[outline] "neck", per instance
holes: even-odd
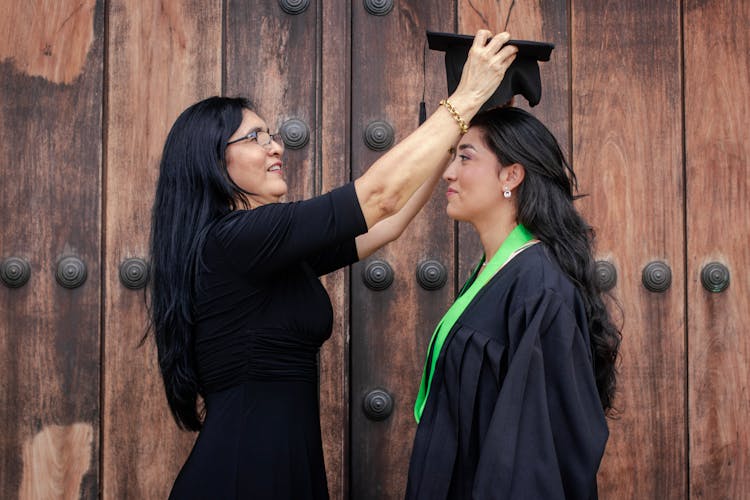
[[[489,220],[472,223],[479,235],[485,254],[485,262],[487,262],[493,257],[509,234],[518,224],[515,218],[515,214],[503,215]]]

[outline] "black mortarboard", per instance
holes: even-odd
[[[503,79],[497,90],[480,109],[484,110],[507,104],[514,95],[523,95],[532,107],[539,103],[541,95],[541,82],[538,61],[548,61],[554,45],[550,43],[522,40],[509,40],[506,45],[515,45],[518,49],[515,60],[507,70]],[[427,31],[428,44],[430,49],[445,52],[445,63],[449,95],[454,92],[459,83],[464,65],[475,36]]]

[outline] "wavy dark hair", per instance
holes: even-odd
[[[616,365],[622,332],[613,324],[596,277],[593,252],[595,232],[574,207],[578,185],[575,173],[565,158],[555,137],[539,120],[524,110],[512,107],[490,109],[473,118],[471,125],[482,129],[484,142],[495,155],[502,166],[521,164],[525,170],[525,178],[516,190],[517,220],[550,249],[561,268],[578,288],[584,300],[588,320],[597,389],[603,409],[609,414],[612,410],[616,386],[617,369]]]
[[[225,157],[226,142],[241,124],[243,109],[253,110],[252,104],[245,98],[211,97],[190,106],[177,118],[166,139],[160,163],[160,170],[152,212],[150,247],[150,276],[147,296],[149,322],[146,334],[153,332],[158,354],[158,361],[169,407],[179,427],[186,430],[198,431],[202,426],[202,414],[197,403],[201,390],[194,359],[193,308],[197,272],[201,262],[200,257],[207,232],[213,222],[238,206],[248,206],[245,192],[232,181],[227,172]]]

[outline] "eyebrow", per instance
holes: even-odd
[[[475,147],[471,144],[462,144],[458,146],[458,150],[462,151],[467,149],[471,149],[475,151],[477,151]]]
[[[246,136],[254,132],[258,132],[263,131],[263,128],[259,126],[256,126],[250,130],[245,134],[244,135]]]

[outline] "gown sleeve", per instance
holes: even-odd
[[[580,329],[578,324],[586,324],[584,310],[573,311],[554,291],[546,290],[541,294],[526,301],[509,319],[510,341],[508,347],[507,372],[490,417],[487,433],[483,442],[473,487],[473,498],[578,499],[596,498],[596,474],[608,436],[608,430],[594,380],[587,328]]]
[[[267,277],[298,263],[311,260],[318,262],[327,250],[330,254],[320,269],[330,273],[338,263],[340,268],[350,263],[352,258],[356,259],[355,237],[368,231],[352,182],[325,194],[302,202],[268,204],[252,210],[232,212],[216,229],[216,236],[239,273],[252,273],[256,276]]]

